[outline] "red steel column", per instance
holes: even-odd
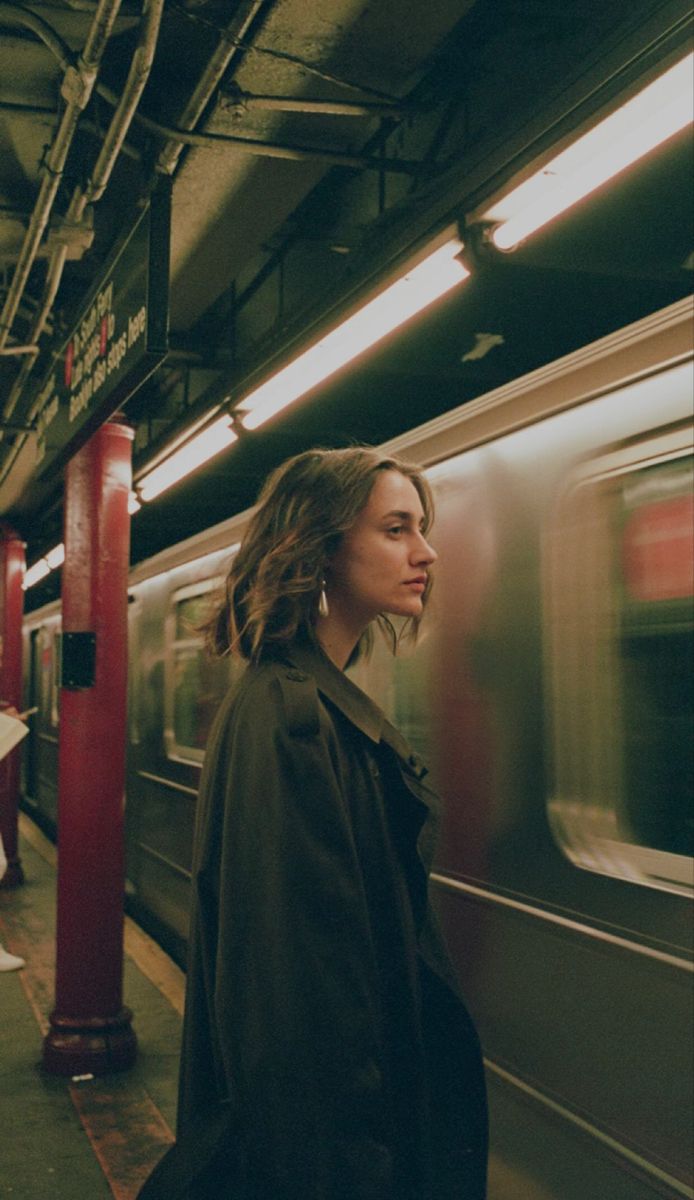
[[[59,747],[56,1005],[44,1043],[43,1065],[52,1074],[102,1073],[129,1067],[136,1058],[136,1038],[131,1026],[132,1013],[122,1005],[124,858],[123,829],[127,670],[127,593],[132,429],[113,420],[101,427],[67,465],[65,500],[65,557],[62,586],[63,641]],[[90,644],[94,666],[90,674]]]
[[[22,682],[22,647],[23,583],[25,564],[24,544],[18,534],[5,523],[0,523],[0,709],[11,706],[21,710]],[[21,744],[0,762],[0,830],[8,866],[0,882],[0,887],[16,887],[25,881],[18,850],[17,827],[21,748]]]

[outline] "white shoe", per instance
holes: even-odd
[[[20,957],[10,953],[0,946],[0,972],[7,972],[19,969],[25,966],[25,960]]]

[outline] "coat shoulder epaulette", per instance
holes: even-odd
[[[320,715],[318,694],[315,680],[309,675],[293,667],[281,667],[277,676],[282,694],[285,717],[289,734],[294,737],[307,737],[316,736],[320,730]]]

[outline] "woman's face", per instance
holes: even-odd
[[[331,562],[327,582],[327,591],[331,612],[337,610],[365,625],[381,613],[409,617],[420,615],[428,570],[438,556],[423,536],[424,513],[419,495],[413,483],[395,469],[379,471],[366,505],[351,528],[345,533]]]

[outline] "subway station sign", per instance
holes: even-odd
[[[170,190],[164,187],[152,197],[106,265],[103,274],[93,286],[75,324],[40,386],[36,478],[42,479],[62,467],[96,429],[115,412],[162,361],[167,351],[168,319],[168,277],[170,217]]]

